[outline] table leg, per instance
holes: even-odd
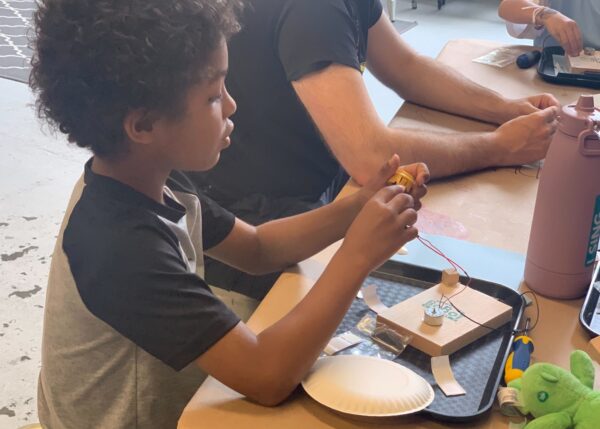
[[[417,0],[412,0],[412,9],[417,9]]]
[[[388,8],[388,12],[390,20],[393,22],[396,20],[396,0],[387,0]],[[412,0],[414,1],[416,0]]]

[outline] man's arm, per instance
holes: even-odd
[[[407,227],[416,223],[416,212],[412,209],[413,201],[409,195],[401,193],[401,187],[391,186],[380,190],[365,206],[351,226],[343,243],[326,268],[323,274],[304,299],[279,321],[257,335],[241,322],[199,357],[197,363],[202,369],[231,388],[264,405],[276,405],[287,397],[304,377],[344,316],[366,276],[374,268],[380,265],[403,244],[417,236],[415,227]],[[297,243],[287,243],[291,247]]]
[[[473,82],[454,70],[428,57],[416,53],[405,43],[384,14],[369,31],[367,64],[371,72],[384,84],[397,92],[400,96],[409,101],[439,110],[492,123],[501,124],[517,117],[559,103],[550,95],[546,95],[542,98],[514,100],[508,99],[497,93]]]
[[[395,155],[382,165],[375,176],[362,188],[354,194],[309,212],[268,222],[256,227],[237,219],[231,232],[220,244],[208,250],[206,254],[243,271],[255,274],[261,274],[284,269],[313,255],[327,246],[343,237],[358,213],[369,199],[386,184],[386,180],[392,176],[400,165],[399,157]],[[429,181],[429,173],[426,166],[421,163],[402,167],[416,178],[416,184],[412,192],[417,210],[420,206],[420,200],[426,192],[425,182]]]
[[[433,177],[442,177],[497,165],[512,165],[532,162],[544,157],[556,124],[555,120],[556,108],[549,109],[509,121],[494,132],[478,133],[437,133],[418,130],[390,128],[381,121],[369,97],[360,73],[352,68],[333,64],[322,70],[305,76],[292,84],[300,99],[335,156],[356,181],[363,185],[376,172],[380,165],[395,152],[400,156],[402,163],[426,162]]]

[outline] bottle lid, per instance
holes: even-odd
[[[592,121],[600,124],[600,109],[594,105],[594,97],[591,95],[581,95],[576,103],[563,106],[561,115],[559,121],[559,130],[570,136],[576,137],[583,131],[588,128],[590,121]]]

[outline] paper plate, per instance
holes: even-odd
[[[417,412],[428,406],[434,400],[434,391],[427,381],[413,371],[394,362],[367,356],[351,355],[338,355],[340,356],[323,357],[318,360],[302,383],[305,390],[316,401],[334,410],[344,413],[362,416],[379,417],[403,415]]]

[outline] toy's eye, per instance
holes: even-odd
[[[538,401],[543,403],[544,402],[549,398],[549,394],[548,393],[544,391],[540,391],[539,393],[538,391],[537,397]]]

